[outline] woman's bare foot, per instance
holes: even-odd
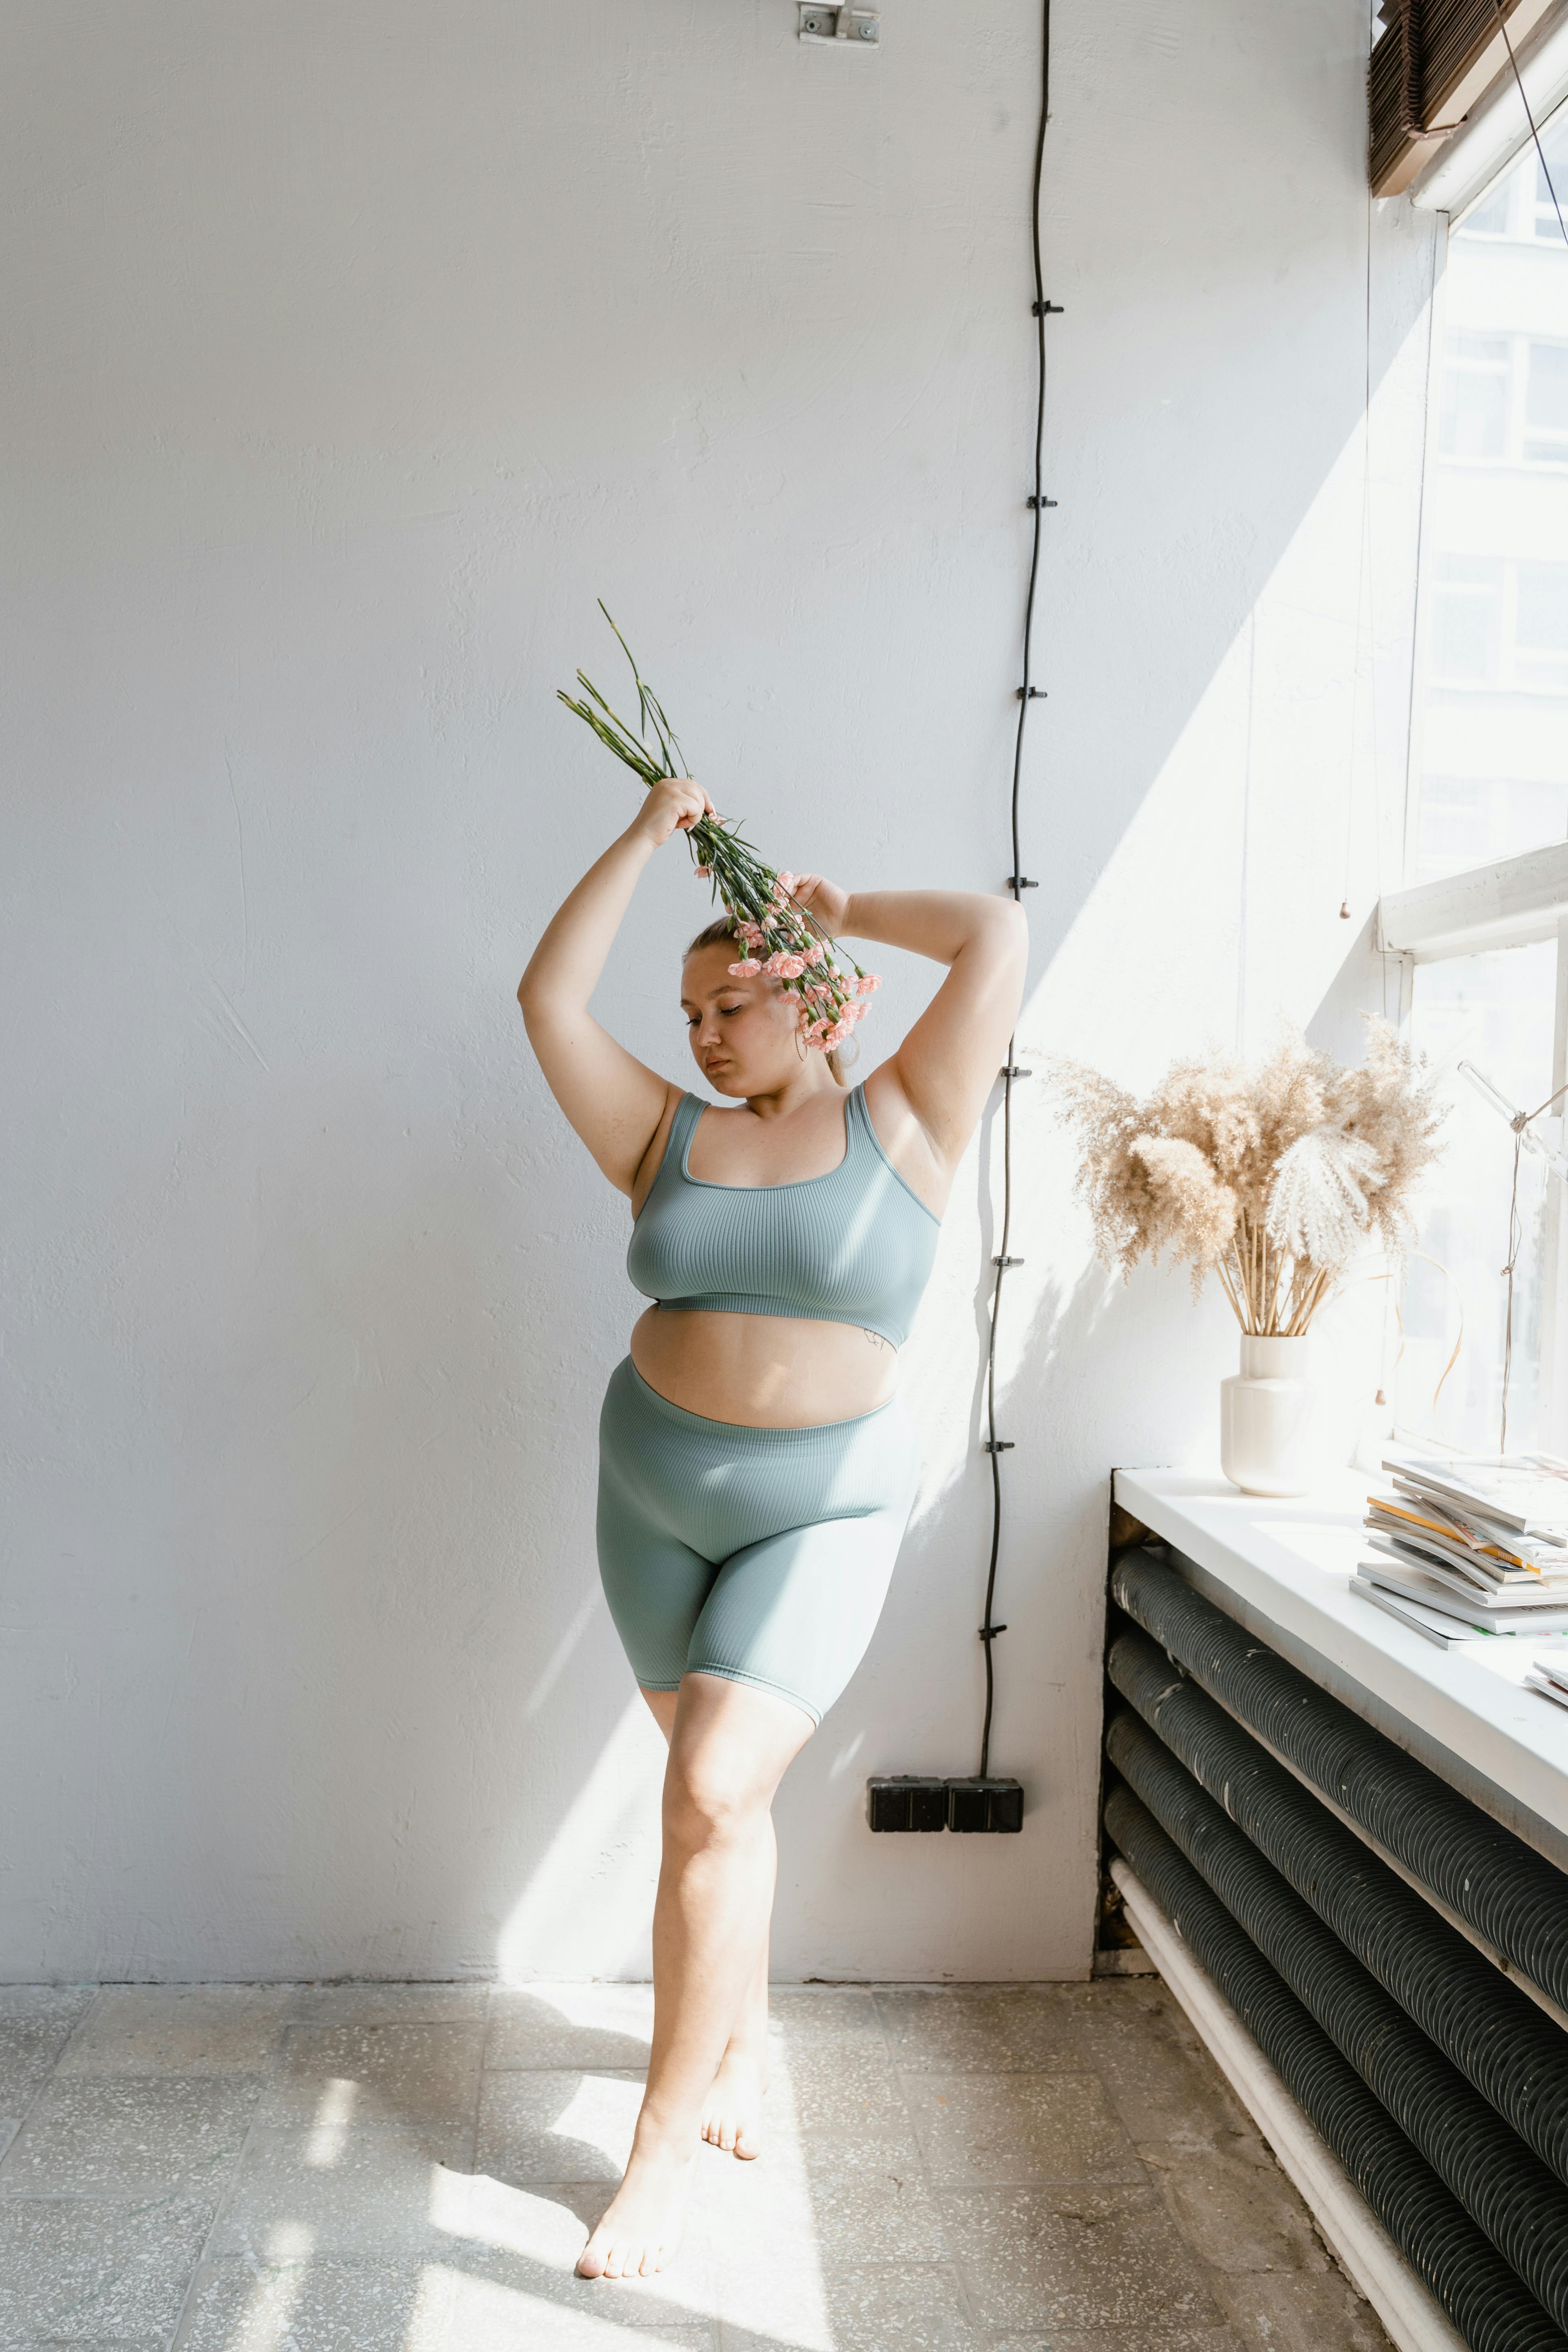
[[[623,2182],[577,2261],[576,2273],[584,2278],[650,2276],[673,2262],[682,2242],[697,2153],[696,2140],[678,2146],[639,2131]]]
[[[726,2051],[705,2103],[700,2133],[705,2141],[744,2160],[755,2159],[762,2152],[762,2105],[767,2087],[764,2063],[751,2048],[732,2042]]]

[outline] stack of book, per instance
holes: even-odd
[[[1525,1676],[1526,1685],[1539,1692],[1568,1709],[1568,1666],[1554,1659],[1538,1658],[1532,1662],[1533,1671]]]
[[[1489,1636],[1568,1639],[1568,1465],[1538,1454],[1454,1463],[1412,1456],[1384,1459],[1392,1490],[1370,1496],[1365,1525],[1373,1558],[1363,1559],[1351,1589],[1442,1647]]]

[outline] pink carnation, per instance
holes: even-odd
[[[780,950],[771,955],[761,969],[770,974],[783,980],[799,979],[805,970],[804,960],[798,955]]]
[[[854,984],[857,994],[863,996],[868,996],[881,986],[880,975],[867,973],[859,976]]]
[[[777,875],[775,884],[775,895],[781,893],[786,895],[794,891],[797,884],[799,877],[785,869]]]
[[[727,968],[730,974],[734,977],[749,978],[756,976],[762,970],[761,964],[755,959],[746,959],[730,964]]]
[[[704,865],[698,865],[694,870],[697,878],[710,878],[711,874],[710,866]]]

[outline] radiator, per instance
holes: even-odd
[[[1568,2352],[1568,2035],[1555,2012],[1568,2008],[1568,1877],[1203,1598],[1158,1556],[1137,1549],[1114,1559],[1108,1676],[1119,1699],[1107,1724],[1107,1835],[1169,1917],[1474,2352]],[[1444,1915],[1444,1907],[1508,1967],[1504,1971]],[[1343,1815],[1404,1869],[1382,1859]]]

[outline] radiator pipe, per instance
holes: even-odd
[[[1568,1880],[1548,1862],[1215,1608],[1149,1551],[1121,1552],[1113,1565],[1110,1589],[1114,1600],[1208,1691],[1373,1836],[1560,2008],[1568,2008]]]
[[[1491,2105],[1564,2182],[1568,2182],[1568,2037],[1399,1876],[1194,1684],[1141,1631],[1129,1629],[1114,1639],[1107,1661],[1110,1681],[1200,1784]]]
[[[1107,1832],[1238,2016],[1322,2137],[1335,2151],[1380,2220],[1446,2309],[1474,2352],[1568,2352],[1568,2342],[1369,2090],[1126,1785],[1113,1780],[1103,1812]]]
[[[1136,1715],[1120,1711],[1107,1731],[1106,1752],[1136,1794],[1539,2301],[1562,2327],[1568,2327],[1568,2191],[1469,2085]]]

